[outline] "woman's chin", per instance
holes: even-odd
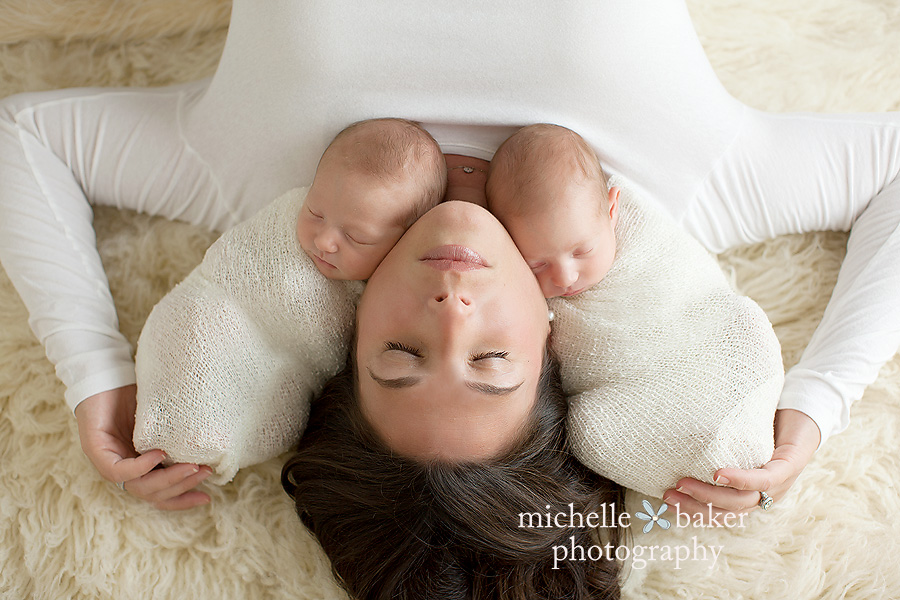
[[[430,215],[434,218],[438,217],[445,218],[449,216],[457,218],[466,218],[481,219],[488,218],[493,221],[497,219],[485,208],[476,203],[459,199],[445,201],[439,204],[426,213],[426,214],[418,220],[421,221]]]
[[[407,242],[415,245],[423,252],[442,245],[459,245],[469,247],[488,258],[492,254],[508,252],[516,248],[502,224],[486,209],[473,203],[455,200],[442,203],[433,208],[420,218],[406,233],[400,243]]]

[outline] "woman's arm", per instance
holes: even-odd
[[[845,257],[824,315],[800,359],[786,374],[776,431],[777,450],[774,459],[761,470],[725,475],[736,488],[761,491],[773,490],[776,500],[791,485],[819,445],[848,426],[850,405],[862,396],[867,385],[874,381],[881,366],[895,354],[900,344],[900,271],[896,267],[900,254],[900,116],[895,113],[860,115],[775,115],[755,113],[733,148],[713,172],[684,223],[712,251],[790,233],[827,230],[851,230]],[[693,482],[682,486],[701,501],[722,501],[721,509],[748,510],[759,500],[759,493],[732,494]]]
[[[182,472],[197,465],[150,472],[162,460],[157,452],[138,458],[131,445],[135,376],[130,344],[119,331],[115,307],[96,245],[91,202],[202,221],[214,188],[204,196],[197,187],[204,173],[186,174],[182,171],[198,166],[178,148],[184,143],[176,130],[176,112],[185,95],[203,88],[195,83],[196,90],[185,87],[156,90],[71,90],[9,97],[0,104],[0,216],[0,260],[29,311],[31,326],[66,387],[66,401],[76,413],[83,450],[103,477],[116,482],[145,476],[136,494],[148,500],[173,493],[171,482],[160,476],[162,472],[183,482]],[[178,501],[182,505],[199,500],[195,495]]]
[[[744,470],[734,469],[719,469],[715,475],[721,486],[714,486],[689,478],[679,480],[675,490],[669,490],[664,495],[664,500],[670,504],[677,504],[681,512],[696,515],[708,514],[710,504],[718,512],[742,513],[755,509],[761,499],[759,491],[765,491],[776,500],[782,497],[796,480],[814,455],[820,440],[819,429],[810,417],[799,411],[788,409],[776,411],[775,426],[775,450],[771,461],[759,469]]]

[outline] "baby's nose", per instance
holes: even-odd
[[[332,253],[336,252],[338,248],[336,236],[332,230],[326,227],[315,236],[314,241],[316,248],[325,253]]]
[[[553,283],[561,288],[567,288],[577,281],[577,272],[576,270],[565,265],[559,265],[553,275]]]

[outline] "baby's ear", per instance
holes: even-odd
[[[618,213],[618,202],[620,191],[620,187],[614,186],[609,189],[608,201],[609,213],[609,218],[614,227],[617,223]]]

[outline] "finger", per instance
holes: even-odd
[[[165,460],[165,453],[160,450],[153,450],[147,453],[131,458],[127,458],[110,449],[99,453],[94,462],[95,466],[103,477],[112,482],[118,482],[129,481],[141,477],[150,472]]]
[[[674,507],[677,513],[690,515],[692,522],[701,524],[712,518],[713,519],[730,515],[740,515],[748,513],[756,508],[755,504],[741,510],[724,510],[714,505],[703,503],[692,497],[676,490],[670,490],[665,493],[663,497],[666,502]]]
[[[212,469],[206,466],[201,466],[198,471],[171,485],[156,492],[151,499],[154,504],[158,506],[162,503],[166,502],[189,492],[201,483],[212,474]]]
[[[759,500],[759,493],[755,491],[743,491],[728,487],[715,486],[689,478],[684,478],[677,483],[676,490],[694,500],[706,510],[708,505],[712,505],[714,511],[739,513],[746,512],[754,507]]]
[[[190,464],[178,464],[166,468],[153,471],[135,480],[128,482],[127,487],[128,491],[136,496],[154,504],[164,502],[182,494],[194,488],[211,474],[212,470],[208,467]]]
[[[742,490],[765,491],[780,490],[781,487],[795,476],[793,465],[787,461],[781,460],[772,460],[761,468],[745,470],[735,469],[721,469],[715,473],[718,482],[733,488]]]
[[[677,513],[686,514],[692,517],[693,521],[696,517],[704,515],[708,509],[705,505],[702,505],[696,500],[690,496],[676,490],[669,490],[662,495],[664,501],[675,509]]]

